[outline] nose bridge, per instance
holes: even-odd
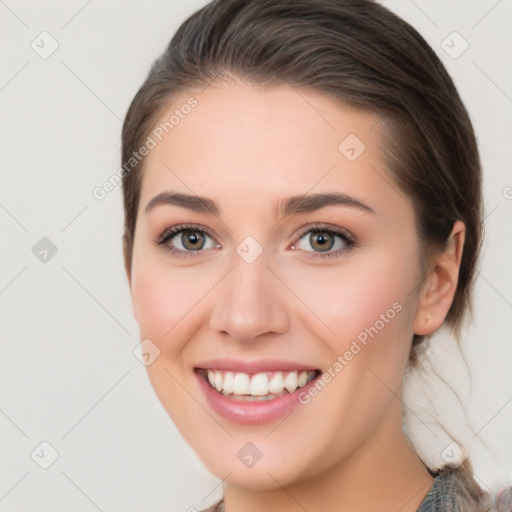
[[[289,323],[288,313],[281,298],[271,286],[272,273],[267,267],[267,258],[262,254],[258,255],[255,259],[245,258],[243,251],[245,245],[241,244],[233,258],[233,265],[231,270],[223,281],[216,296],[216,301],[210,319],[210,327],[218,332],[223,332],[242,342],[252,341],[262,334],[269,333],[283,333],[288,329]]]

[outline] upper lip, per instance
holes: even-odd
[[[274,359],[260,359],[251,361],[238,359],[211,359],[199,363],[194,366],[198,369],[208,369],[224,371],[230,371],[248,373],[255,373],[269,371],[278,371],[282,370],[287,371],[317,370],[318,368],[311,365],[306,365],[301,363],[290,361]]]

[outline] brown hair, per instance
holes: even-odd
[[[215,0],[191,16],[182,24],[164,52],[154,63],[146,80],[132,101],[124,122],[122,134],[122,158],[125,163],[142,145],[172,99],[182,93],[234,78],[259,87],[268,87],[288,85],[323,92],[348,104],[376,114],[381,118],[380,127],[387,166],[397,186],[414,205],[419,235],[425,256],[444,245],[456,220],[463,221],[467,229],[457,289],[445,322],[459,335],[465,314],[471,311],[471,292],[482,235],[482,201],[481,168],[476,139],[468,114],[450,77],[436,54],[416,30],[382,5],[368,0]],[[125,220],[123,246],[126,269],[130,271],[143,165],[143,160],[123,176]],[[414,335],[410,361],[416,365],[417,348],[424,337]]]

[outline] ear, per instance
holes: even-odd
[[[429,272],[426,276],[421,286],[418,297],[418,305],[413,324],[414,333],[420,335],[429,335],[441,327],[451,306],[457,287],[459,271],[461,262],[465,237],[465,224],[461,221],[456,221],[444,249],[436,255],[430,265]]]

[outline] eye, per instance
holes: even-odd
[[[335,229],[322,226],[318,226],[309,229],[300,236],[298,243],[293,245],[292,248],[294,250],[298,248],[307,252],[313,252],[315,257],[327,257],[340,256],[345,252],[355,246],[355,240],[349,232],[340,228]]]
[[[202,228],[191,226],[175,226],[166,229],[156,241],[159,246],[163,246],[172,253],[178,256],[185,256],[192,255],[207,249],[218,248],[220,246],[206,230]]]

